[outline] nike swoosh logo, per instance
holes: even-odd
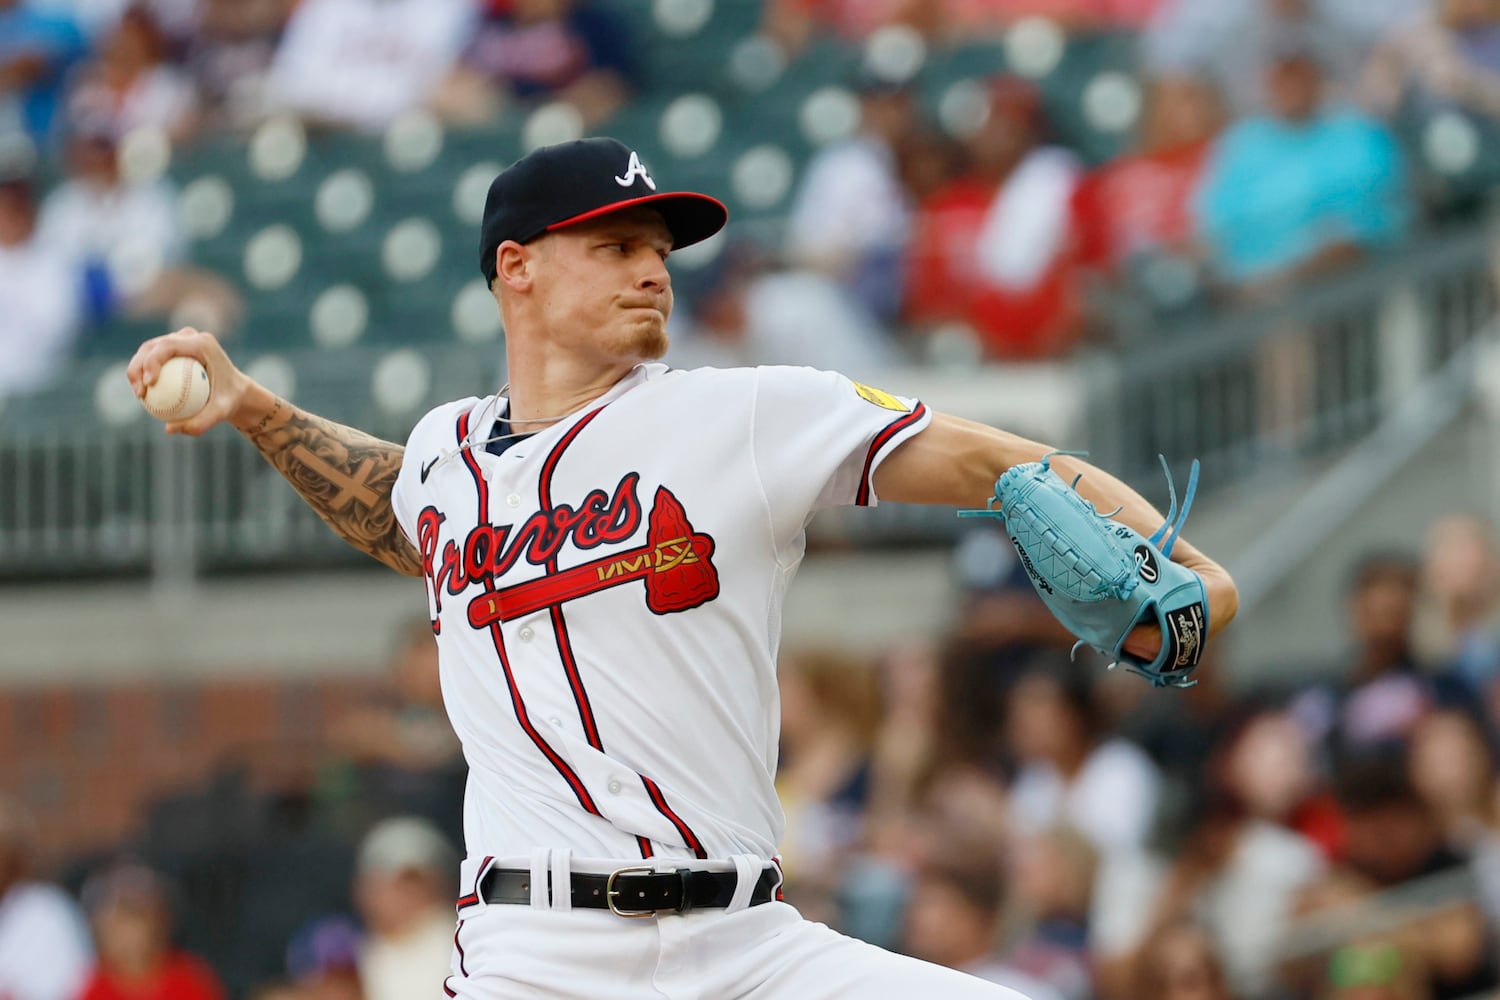
[[[425,484],[431,471],[440,459],[440,456],[434,458],[420,468],[420,482]]]

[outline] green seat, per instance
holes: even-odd
[[[815,41],[794,61],[787,65],[779,79],[764,92],[753,95],[739,95],[735,102],[735,110],[751,116],[790,120],[794,125],[803,100],[821,87],[833,85],[848,87],[854,79],[860,60],[859,48],[834,40],[823,39]]]
[[[1111,71],[1138,80],[1135,40],[1130,36],[1120,33],[1099,33],[1071,38],[1060,63],[1054,72],[1040,82],[1045,112],[1060,142],[1077,152],[1089,163],[1098,164],[1123,154],[1134,142],[1133,128],[1118,132],[1102,131],[1089,120],[1084,104],[1087,87],[1102,74]]]
[[[247,295],[245,317],[235,342],[251,351],[280,350],[309,347],[312,343],[310,332],[310,312],[317,295],[331,283],[324,275],[304,262],[296,277],[280,288],[267,292],[253,292]]]
[[[421,281],[403,284],[388,283],[376,292],[371,301],[371,321],[365,340],[371,343],[421,347],[450,342],[455,337],[451,316],[453,300],[459,291],[473,276],[467,273],[456,274],[449,268],[444,268]]]
[[[131,318],[119,315],[104,323],[86,327],[80,333],[75,346],[75,356],[80,359],[125,361],[130,358],[143,341],[169,332],[170,317],[164,315]]]
[[[181,185],[198,176],[211,175],[222,176],[237,189],[251,177],[248,161],[248,150],[245,142],[237,137],[212,137],[200,139],[189,145],[175,148],[168,168],[170,176]]]

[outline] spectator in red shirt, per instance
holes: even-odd
[[[1092,266],[1116,276],[1134,259],[1159,253],[1194,256],[1194,224],[1190,205],[1214,138],[1225,121],[1224,106],[1215,86],[1205,78],[1185,76],[1162,76],[1151,83],[1137,151],[1092,172],[1078,188],[1077,204],[1083,257]]]
[[[126,862],[110,867],[84,885],[83,900],[90,915],[98,952],[98,966],[78,1000],[225,1000],[225,990],[212,970],[199,959],[172,947],[172,920],[166,887],[158,873],[141,864]]]
[[[1077,160],[1067,151],[1043,144],[1044,126],[1038,93],[1028,83],[1001,77],[991,87],[987,118],[964,141],[968,170],[919,204],[907,266],[906,318],[919,329],[931,330],[955,322],[970,328],[984,356],[993,359],[1035,359],[1059,355],[1069,348],[1083,330],[1073,203],[1079,172]]]

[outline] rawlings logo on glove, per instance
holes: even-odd
[[[1208,630],[1207,596],[1199,574],[1169,559],[1196,491],[1199,466],[1195,459],[1180,512],[1171,475],[1167,468],[1171,505],[1164,524],[1149,538],[1099,512],[1068,483],[1064,482],[1049,465],[1053,452],[1038,462],[1015,466],[1000,476],[987,509],[959,511],[960,516],[989,516],[1001,519],[1037,592],[1052,613],[1079,639],[1078,647],[1086,644],[1157,686],[1188,687],[1197,682],[1188,679],[1200,662]],[[1126,651],[1123,646],[1133,629],[1148,622],[1159,625],[1163,642],[1157,656],[1149,662]]]

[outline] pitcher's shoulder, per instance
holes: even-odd
[[[643,384],[653,389],[686,393],[752,393],[756,382],[756,369],[747,367],[720,368],[708,367],[681,369],[658,365],[652,365]]]
[[[460,419],[465,415],[474,413],[486,400],[471,396],[438,405],[422,416],[413,427],[408,436],[408,442],[444,442],[450,446],[456,443],[457,427]]]

